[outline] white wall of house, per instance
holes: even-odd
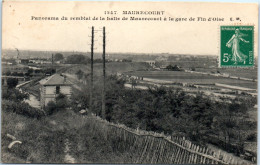
[[[56,91],[56,86],[45,86],[45,94],[48,95],[56,95],[57,94]],[[71,86],[60,86],[60,93],[67,95],[70,95],[71,93]]]
[[[48,94],[46,95],[51,94],[56,94],[56,86],[45,86],[45,94]]]
[[[60,86],[60,92],[63,94],[67,95],[71,95],[71,86]]]

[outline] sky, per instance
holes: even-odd
[[[222,25],[235,25],[239,24],[246,25],[255,25],[256,35],[258,31],[257,4],[223,3],[201,3],[195,2],[191,3],[175,2],[68,2],[3,2],[3,8],[2,31],[2,49],[21,49],[54,51],[78,51],[89,52],[91,40],[91,27],[94,26],[97,31],[95,31],[94,47],[96,52],[102,52],[102,27],[106,26],[106,52],[115,52],[150,53],[165,53],[184,54],[207,55],[219,55],[219,48],[220,40],[219,27]],[[63,16],[70,18],[82,16],[89,17],[97,17],[112,18],[116,17],[122,19],[117,21],[109,20],[102,21],[100,20],[60,20]],[[123,11],[164,11],[164,15],[122,15]],[[166,21],[138,21],[122,20],[123,17],[157,17],[166,18]],[[224,19],[224,21],[198,21],[198,17],[213,18]],[[36,20],[31,18],[34,17],[58,17],[59,20]],[[187,18],[187,21],[169,21],[170,17],[171,19],[182,18]],[[105,11],[117,11],[117,14],[105,14]],[[230,22],[230,16],[234,19],[238,17],[240,20]],[[188,21],[191,17],[195,18],[195,21]],[[259,39],[255,35],[255,42]]]

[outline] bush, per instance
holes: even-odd
[[[11,100],[16,102],[20,102],[26,99],[28,99],[29,95],[27,93],[23,93],[16,89],[9,89],[7,90],[2,90],[3,94],[2,92],[2,98],[4,99]]]
[[[61,93],[62,94],[59,94],[56,98],[56,102],[52,101],[48,102],[47,106],[45,107],[45,111],[47,115],[51,115],[63,109],[67,108],[69,104],[66,95],[65,95]]]
[[[20,164],[21,163],[25,163],[27,160],[33,163],[62,163],[64,158],[64,144],[62,140],[65,136],[63,131],[58,129],[53,130],[53,125],[48,124],[49,118],[44,118],[37,120],[12,113],[10,113],[3,111],[2,116],[3,114],[2,127],[2,140],[1,138],[2,146],[2,154],[8,157],[4,160],[4,163],[20,163],[15,159],[21,160]],[[22,142],[22,144],[14,145],[12,151],[7,148],[11,141],[6,135],[8,133],[12,135]],[[23,129],[17,130],[17,124],[23,124]],[[15,160],[12,160],[14,156]],[[69,116],[66,117],[69,118]]]
[[[56,103],[54,101],[50,101],[50,103],[49,101],[46,107],[45,106],[45,111],[47,115],[51,115],[57,110]]]
[[[246,140],[254,142],[257,141],[257,133],[252,133],[248,135],[246,139]]]
[[[239,121],[246,118],[248,110],[252,109],[257,102],[256,98],[247,96],[246,98],[242,97],[238,97],[234,99],[227,99],[222,102],[215,101],[201,93],[189,95],[184,91],[180,89],[163,87],[152,87],[147,90],[133,90],[124,88],[124,81],[115,76],[108,76],[106,79],[106,120],[116,123],[121,123],[132,128],[138,128],[150,131],[161,132],[169,134],[176,133],[185,135],[187,139],[199,142],[204,142],[211,139],[209,138],[205,139],[206,135],[210,135],[214,134],[225,140],[226,144],[232,141],[239,141],[244,142],[244,138],[240,135],[243,130],[256,130],[253,123],[247,123],[250,125],[240,124]],[[94,84],[92,113],[100,115],[101,105],[102,81],[96,81]],[[85,96],[80,95],[76,93],[76,97],[73,98],[76,105],[80,104],[88,107],[88,93],[86,89]],[[253,136],[248,139],[254,139]]]
[[[18,79],[16,78],[8,78],[7,81],[8,88],[15,88],[18,83]]]
[[[2,100],[2,110],[3,110],[7,112],[11,112],[22,115],[29,117],[36,118],[38,119],[44,116],[45,116],[45,114],[42,110],[31,107],[28,103],[22,102],[17,102],[9,100]]]
[[[56,104],[57,108],[61,109],[62,108],[67,108],[69,105],[69,101],[67,97],[65,97],[67,96],[61,93],[56,97]]]

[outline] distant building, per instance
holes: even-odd
[[[71,82],[67,80],[66,76],[58,74],[55,74],[51,76],[41,80],[39,83],[40,83],[40,103],[42,108],[43,108],[51,101],[55,101],[55,98],[61,93],[65,95],[69,98],[71,97],[72,90],[71,88],[72,84]]]
[[[3,62],[2,60],[1,64],[4,65],[12,65],[14,63],[8,62]]]
[[[22,63],[21,62],[21,60],[19,59],[17,59],[14,61],[18,64]]]
[[[167,70],[167,66],[166,65],[162,65],[158,68],[160,68],[160,70]]]
[[[53,63],[49,60],[45,59],[31,59],[30,61],[31,63],[40,64],[50,64]]]
[[[62,60],[58,60],[60,61],[55,61],[56,64],[61,64],[62,62]]]
[[[144,61],[147,63],[151,66],[155,66],[155,61]]]

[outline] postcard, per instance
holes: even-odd
[[[257,154],[257,103],[258,33],[258,21],[259,17],[258,4],[250,3],[190,2],[151,2],[49,1],[4,1],[2,16],[2,50],[1,65],[2,69],[1,128],[1,163],[75,163],[94,164],[101,163],[116,164],[120,163],[147,164],[256,164]]]

